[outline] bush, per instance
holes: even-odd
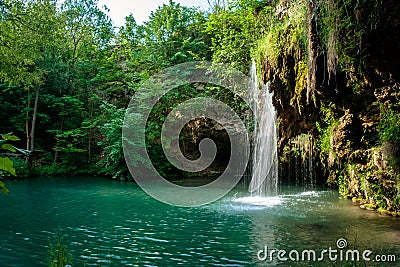
[[[122,128],[124,123],[125,109],[123,108],[118,108],[112,104],[104,103],[100,106],[103,112],[98,128],[103,136],[103,140],[97,143],[102,149],[100,160],[97,164],[99,174],[108,175],[115,179],[123,179],[129,177],[129,171],[126,164],[123,152],[122,141]]]
[[[12,161],[13,161],[13,165],[16,171],[16,177],[21,178],[26,178],[30,177],[31,173],[29,167],[26,162],[25,158],[13,158]]]

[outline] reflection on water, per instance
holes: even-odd
[[[26,181],[11,181],[6,184],[12,192],[7,196],[0,196],[0,248],[0,266],[43,266],[47,260],[49,238],[59,231],[64,232],[64,241],[73,255],[75,266],[146,266],[172,266],[179,265],[206,266],[280,265],[288,267],[288,263],[270,262],[260,262],[257,258],[257,252],[266,246],[276,249],[310,249],[319,250],[329,247],[335,247],[337,238],[345,238],[350,246],[361,250],[366,249],[381,253],[394,253],[400,256],[400,219],[361,210],[346,200],[339,199],[336,192],[320,190],[302,192],[295,188],[284,187],[278,197],[264,198],[250,198],[245,190],[235,190],[218,202],[198,208],[181,208],[169,206],[152,199],[134,184],[106,180],[99,178],[43,178]]]

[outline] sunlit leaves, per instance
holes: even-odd
[[[16,141],[20,140],[19,138],[14,135],[10,134],[1,134],[0,144],[1,146],[1,150],[7,151],[10,152],[16,152],[16,149],[10,144],[5,142],[12,141]],[[16,176],[16,171],[13,165],[13,163],[9,158],[4,156],[0,156],[0,175],[2,171],[12,174],[14,176]],[[1,191],[5,194],[6,194],[10,191],[6,188],[5,189],[5,185],[1,180],[0,183],[0,191]]]
[[[10,134],[3,134],[1,135],[3,140],[8,141],[6,140],[11,141],[16,141],[20,140],[17,136]]]
[[[15,176],[16,176],[16,174],[15,170],[13,166],[13,163],[9,158],[5,157],[0,157],[0,170],[2,170],[10,173]]]
[[[258,35],[261,33],[261,26],[255,15],[254,10],[243,8],[239,6],[235,6],[230,10],[221,10],[218,12],[210,15],[206,24],[205,30],[211,37],[212,42],[211,49],[213,53],[213,61],[230,64],[244,72],[247,72],[250,64],[250,53],[251,49],[254,45]]]
[[[65,0],[61,7],[61,12],[62,22],[64,26],[63,28],[63,32],[66,43],[69,46],[72,58],[81,58],[89,54],[104,48],[110,44],[114,34],[112,26],[111,19],[102,11],[97,7],[98,0]]]
[[[52,29],[55,24],[56,16],[56,10],[54,1],[46,0],[41,1],[37,0],[27,1],[10,0],[5,2],[2,6],[0,24],[0,55],[2,60],[0,62],[0,80],[6,81],[11,83],[22,84],[29,86],[33,84],[41,84],[45,70],[39,67],[36,63],[43,55],[43,48],[48,45],[49,39],[52,35]]]

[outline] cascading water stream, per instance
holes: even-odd
[[[251,181],[248,189],[252,196],[259,196],[263,197],[268,196],[277,196],[278,180],[278,161],[277,144],[278,140],[277,135],[276,110],[272,102],[273,94],[269,92],[269,85],[268,83],[259,88],[258,83],[255,63],[253,62],[250,70],[251,82],[249,89],[249,96],[253,104],[254,120],[253,142],[252,167]]]

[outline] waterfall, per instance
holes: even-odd
[[[255,63],[253,62],[250,70],[251,82],[249,88],[249,95],[250,99],[253,104],[254,120],[253,141],[251,182],[248,189],[252,196],[272,196],[277,195],[278,181],[278,161],[277,144],[278,140],[277,135],[276,110],[272,103],[273,93],[269,92],[269,83],[264,84],[261,88],[259,88]]]
[[[294,137],[290,139],[287,145],[287,150],[282,153],[284,170],[282,174],[288,179],[289,185],[293,185],[297,187],[302,187],[306,190],[314,190],[316,186],[316,177],[315,154],[315,141],[312,135],[303,133]]]

